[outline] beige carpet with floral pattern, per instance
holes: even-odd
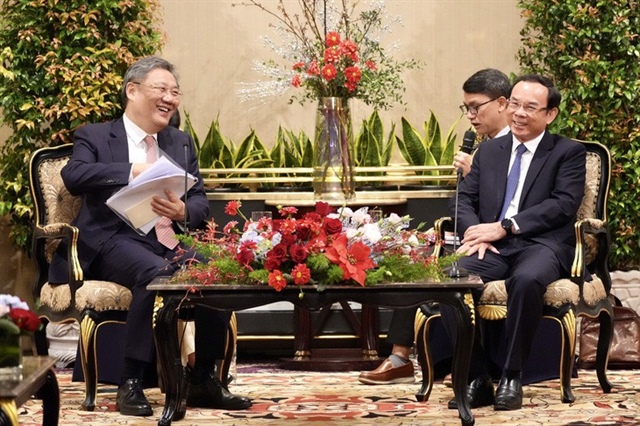
[[[231,385],[232,392],[252,397],[254,404],[249,410],[232,412],[208,409],[189,409],[185,419],[172,423],[178,426],[203,425],[207,424],[226,425],[271,424],[306,425],[312,423],[320,425],[458,425],[457,412],[446,408],[446,403],[452,396],[452,390],[441,382],[435,384],[429,402],[417,403],[412,395],[419,389],[419,385],[364,386],[357,381],[358,372],[344,372],[328,373],[282,370],[271,364],[238,364],[238,377]],[[559,397],[559,383],[557,379],[524,387],[524,409],[512,412],[496,412],[490,407],[473,410],[477,425],[640,425],[640,370],[627,371],[611,370],[608,376],[614,387],[611,394],[602,394],[594,370],[579,370],[579,377],[572,380],[576,401],[572,404],[561,404]],[[164,397],[156,387],[146,391],[154,410],[154,417],[142,418],[121,416],[115,409],[115,385],[100,385],[96,410],[90,413],[79,409],[83,396],[83,383],[71,382],[71,371],[61,370],[57,373],[61,397],[60,425],[156,425],[161,414]],[[41,401],[33,400],[19,408],[19,423],[24,426],[42,425]]]

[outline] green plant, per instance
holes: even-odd
[[[525,72],[536,72],[548,75],[554,79],[563,96],[560,113],[554,122],[553,131],[575,138],[601,142],[609,148],[613,156],[612,182],[609,195],[608,214],[612,235],[611,267],[617,269],[639,268],[640,264],[639,222],[640,212],[637,197],[640,172],[640,3],[636,1],[604,0],[521,0],[517,3],[523,11],[525,24],[521,32],[523,44],[517,56]]]
[[[268,152],[256,134],[254,130],[237,146],[222,134],[218,117],[211,123],[204,141],[200,141],[192,125],[189,114],[185,113],[184,131],[190,135],[194,141],[199,161],[200,168],[213,169],[244,168],[270,167],[273,163],[269,157]],[[230,178],[247,177],[245,173],[234,173],[225,175]],[[225,184],[224,187],[236,187],[240,184]]]
[[[395,123],[392,124],[389,134],[385,137],[384,126],[376,109],[367,120],[363,120],[359,132],[354,141],[354,159],[356,167],[381,167],[388,166],[390,161],[394,144]],[[368,176],[383,176],[385,172],[365,172],[361,175]],[[372,185],[377,186],[383,183],[378,181],[373,181]]]
[[[454,131],[460,119],[459,117],[449,129],[445,137],[442,135],[439,123],[434,113],[431,110],[429,118],[423,125],[424,136],[415,128],[411,125],[405,117],[402,117],[402,137],[395,136],[401,154],[408,164],[414,166],[429,166],[448,165],[452,164],[455,152],[457,135]],[[432,171],[423,171],[415,172],[421,175],[428,175],[435,176],[451,173],[434,170]]]
[[[270,159],[273,161],[273,167],[284,168],[312,167],[313,155],[313,145],[307,134],[301,130],[297,135],[292,131],[279,127],[275,143],[269,154]],[[308,183],[300,183],[292,182],[290,186],[297,186],[308,185]],[[286,173],[280,175],[287,177],[295,177],[295,173]]]
[[[136,58],[153,54],[162,46],[162,36],[158,29],[157,13],[159,6],[158,0],[84,0],[51,1],[47,0],[3,0],[0,9],[0,105],[2,111],[1,121],[11,129],[12,133],[0,148],[0,215],[10,215],[10,238],[17,248],[26,251],[30,246],[32,203],[29,193],[28,164],[31,153],[37,148],[70,142],[73,130],[84,123],[104,121],[120,114],[120,90],[123,76],[127,68]]]

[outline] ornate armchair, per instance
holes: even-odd
[[[124,324],[132,297],[130,290],[114,282],[94,280],[84,280],[78,257],[76,244],[79,230],[70,224],[75,217],[81,205],[81,199],[68,193],[59,173],[72,155],[72,143],[59,146],[41,148],[33,153],[30,160],[30,188],[35,210],[32,249],[32,256],[36,266],[36,279],[33,286],[33,294],[38,306],[38,313],[43,323],[61,323],[77,321],[80,327],[79,349],[82,369],[85,381],[85,398],[81,407],[88,411],[94,411],[97,391],[98,367],[96,350],[97,334],[102,325],[117,323]],[[69,267],[69,283],[54,285],[48,283],[48,268],[54,252],[62,239],[69,240],[67,256]],[[226,352],[228,354],[219,367],[218,374],[225,384],[236,340],[236,323],[232,316]],[[37,354],[46,354],[48,350],[44,331],[35,336]]]
[[[576,250],[570,278],[558,280],[549,285],[544,296],[544,317],[552,319],[561,327],[562,343],[559,377],[562,402],[569,403],[575,400],[571,387],[571,376],[575,359],[576,335],[576,318],[582,315],[599,319],[600,331],[597,348],[596,363],[597,378],[604,393],[609,393],[612,387],[606,376],[609,347],[612,335],[613,308],[610,297],[611,282],[607,263],[610,245],[610,238],[606,215],[606,205],[610,182],[611,158],[608,149],[600,143],[580,141],[587,148],[585,193],[575,226],[576,238]],[[507,314],[507,294],[504,280],[486,283],[476,309],[478,316],[485,320],[503,320]],[[433,371],[428,344],[429,322],[440,314],[431,307],[418,310],[415,325],[416,339],[419,361],[427,364],[430,375],[419,394],[428,398],[433,380]],[[440,238],[436,250],[442,252],[445,230],[453,229],[452,219],[448,217],[436,220],[435,229]]]

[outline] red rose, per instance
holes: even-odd
[[[239,253],[236,256],[236,260],[243,265],[249,265],[254,259],[254,255],[252,251],[248,249],[241,249]]]
[[[287,246],[284,244],[280,243],[275,246],[267,253],[267,257],[269,258],[271,257],[282,260],[282,259],[286,258],[287,254]]]
[[[37,330],[40,326],[40,320],[34,312],[27,310],[19,308],[14,308],[9,311],[8,315],[19,328],[24,331],[29,332],[33,332]]]
[[[273,271],[279,268],[282,263],[282,261],[281,260],[274,257],[268,257],[265,262],[264,264],[264,268],[269,271]]]
[[[319,201],[315,203],[316,213],[322,217],[325,217],[332,212],[333,209],[331,207],[328,203],[320,201]]]
[[[323,225],[325,232],[329,235],[334,235],[339,234],[342,230],[342,223],[339,219],[331,218],[325,218],[324,224]]]
[[[297,263],[301,263],[305,261],[308,255],[308,253],[305,247],[300,245],[295,244],[290,247],[290,256],[293,261]]]

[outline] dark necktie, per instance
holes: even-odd
[[[176,247],[178,243],[178,240],[174,238],[175,232],[173,229],[172,222],[168,217],[161,216],[155,225],[156,236],[159,242],[171,250]],[[147,146],[147,163],[152,163],[158,160],[158,151],[153,136],[147,135],[144,139],[144,141]]]
[[[521,143],[516,149],[516,155],[515,159],[508,176],[507,180],[505,196],[499,220],[505,219],[506,212],[515,194],[517,188],[520,175],[521,167],[521,161],[523,153],[527,151],[527,148]]]

